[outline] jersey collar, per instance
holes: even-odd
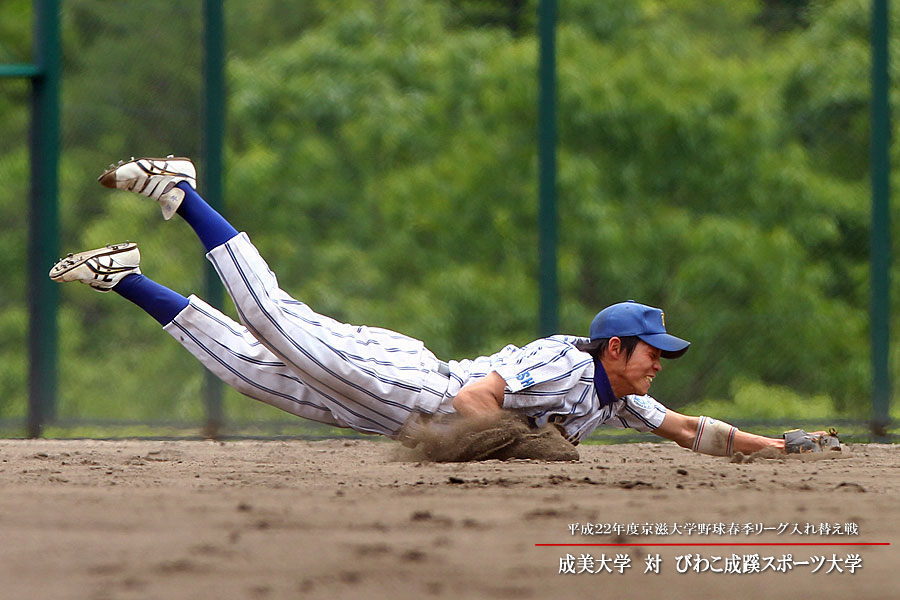
[[[610,405],[617,401],[604,368],[599,360],[594,360],[594,378],[593,376],[594,385],[601,407]]]

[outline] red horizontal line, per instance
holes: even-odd
[[[716,547],[739,546],[743,547],[752,546],[890,546],[892,543],[882,542],[781,542],[777,543],[588,543],[556,544],[534,544],[538,547]]]

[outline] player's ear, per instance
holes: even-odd
[[[622,340],[618,337],[610,337],[607,347],[607,352],[610,358],[614,360],[618,359],[622,351]]]

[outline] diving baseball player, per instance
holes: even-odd
[[[306,419],[403,440],[406,431],[445,417],[490,424],[512,411],[534,428],[553,426],[575,445],[601,424],[652,432],[697,452],[713,455],[747,454],[765,448],[785,449],[785,441],[752,434],[711,418],[687,416],[668,409],[647,394],[665,359],[676,359],[687,351],[690,343],[666,332],[662,310],[630,301],[609,306],[598,313],[591,324],[588,337],[557,335],[531,342],[521,348],[509,345],[493,355],[443,363],[417,339],[380,328],[344,324],[317,313],[279,288],[278,281],[245,232],[240,233],[196,193],[196,170],[190,159],[173,157],[124,160],[108,168],[98,179],[103,186],[139,193],[158,201],[167,220],[178,214],[194,229],[238,310],[239,324],[194,295],[184,297],[141,274],[139,248],[131,242],[68,255],[51,268],[50,277],[58,282],[79,281],[103,292],[114,291],[146,311],[209,370],[243,394]]]

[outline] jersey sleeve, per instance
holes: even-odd
[[[547,338],[530,343],[505,357],[499,364],[494,365],[494,370],[505,380],[507,388],[504,395],[503,408],[518,409],[543,407],[548,409],[564,405],[566,395],[578,384],[588,366],[593,363],[590,356],[580,351],[573,345],[565,341]]]
[[[641,396],[630,395],[625,397],[616,403],[617,413],[608,421],[611,425],[621,428],[631,428],[643,432],[649,432],[661,426],[666,413],[666,407],[648,395]]]

